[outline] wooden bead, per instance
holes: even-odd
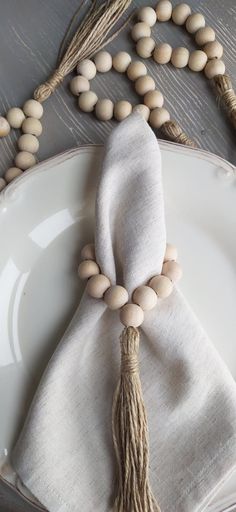
[[[189,58],[188,64],[189,68],[193,71],[198,72],[202,71],[204,69],[208,59],[207,60],[207,56],[205,52],[201,50],[196,50],[192,52],[191,51]]]
[[[170,20],[172,13],[172,5],[170,1],[168,0],[161,0],[157,5],[156,9],[156,13],[157,19],[159,22],[164,22]]]
[[[163,264],[162,273],[163,275],[167,277],[174,283],[178,282],[181,279],[182,275],[182,270],[179,264],[175,261],[168,261]]]
[[[77,96],[81,93],[87,91],[89,91],[90,87],[90,84],[87,78],[83,76],[77,76],[73,78],[70,83],[70,89],[73,95]]]
[[[5,188],[7,184],[4,178],[0,177],[0,192]]]
[[[99,120],[103,121],[107,121],[113,118],[114,105],[112,101],[108,99],[99,99],[97,102],[95,109],[96,116]]]
[[[104,300],[108,307],[112,310],[117,310],[124,306],[128,301],[128,294],[127,290],[123,287],[118,285],[114,285],[109,288],[106,292],[104,298]]]
[[[32,118],[31,117],[24,120],[21,128],[22,128],[23,133],[31,134],[36,136],[39,137],[42,133],[42,126],[41,122],[38,119]]]
[[[6,118],[2,116],[0,116],[0,138],[8,135],[10,131],[10,125]]]
[[[225,65],[223,61],[219,59],[213,59],[215,60],[210,60],[205,67],[204,71],[207,78],[210,79],[211,79],[218,75],[223,75],[225,72]]]
[[[194,13],[189,16],[186,21],[186,28],[189,33],[193,34],[197,32],[200,28],[205,27],[205,19],[203,15],[199,13]]]
[[[151,110],[158,107],[160,108],[163,106],[164,102],[164,98],[162,94],[159,90],[153,90],[155,91],[150,91],[144,95],[144,102],[147,107]]]
[[[171,57],[171,62],[174,67],[179,68],[183,68],[187,66],[189,58],[189,50],[186,48],[182,47],[178,47],[178,48],[173,49]]]
[[[178,253],[177,249],[174,245],[168,244],[166,245],[166,249],[164,257],[164,262],[169,261],[176,261],[178,257]]]
[[[149,285],[155,292],[156,293],[158,298],[162,299],[166,298],[172,293],[173,289],[173,284],[169,278],[163,275],[159,275],[154,277],[150,280]]]
[[[96,94],[92,91],[85,91],[87,92],[83,92],[79,95],[78,102],[79,108],[84,112],[91,112],[93,111],[98,100],[98,98]]]
[[[96,75],[96,71],[97,73],[96,67],[93,61],[89,59],[85,59],[78,63],[77,68],[77,72],[78,74],[83,76],[89,80],[92,80]]]
[[[12,167],[8,169],[5,174],[4,177],[7,183],[9,183],[22,174],[23,172],[22,170],[16,167]]]
[[[215,40],[215,32],[211,27],[207,26],[207,27],[200,28],[196,33],[195,35],[195,39],[196,43],[200,46],[204,46],[206,44]]]
[[[7,114],[7,119],[9,123],[12,128],[18,129],[21,127],[23,122],[25,118],[25,115],[22,109],[15,107],[14,107],[10,109]]]
[[[136,47],[136,51],[139,56],[143,58],[150,58],[155,47],[155,40],[150,37],[145,37],[138,40]]]
[[[152,127],[153,128],[158,129],[166,122],[170,120],[170,115],[168,111],[165,108],[161,107],[163,108],[157,108],[153,110],[152,111],[149,118],[149,122]]]
[[[108,72],[112,67],[112,58],[109,52],[105,51],[100,51],[95,55],[94,60],[97,70],[98,71],[102,73]]]
[[[172,47],[167,43],[162,43],[158,45],[155,48],[153,55],[154,60],[159,64],[166,64],[170,61],[172,53]]]
[[[102,274],[97,274],[99,275],[95,275],[88,280],[87,287],[87,291],[90,296],[94,298],[99,299],[103,298],[104,295],[107,290],[110,286],[110,282],[108,278],[104,275]]]
[[[119,51],[113,58],[113,67],[117,72],[121,73],[125,73],[127,70],[127,69],[131,62],[131,57],[128,52],[123,51]]]
[[[36,119],[41,119],[41,118],[43,115],[43,107],[40,102],[37,101],[33,99],[32,99],[25,101],[23,108],[24,114],[28,117],[32,117]]]
[[[148,121],[150,114],[150,110],[146,105],[142,104],[138,104],[133,107],[133,112],[139,113],[146,121]]]
[[[124,100],[120,100],[115,103],[114,110],[114,116],[117,121],[121,121],[127,117],[132,113],[132,106],[130,102]]]
[[[203,49],[207,56],[209,60],[214,58],[221,59],[221,58],[223,55],[223,46],[217,41],[213,41],[208,43],[205,45],[204,45]]]
[[[100,270],[99,267],[95,261],[91,260],[85,260],[81,262],[78,268],[78,274],[81,279],[87,279],[95,275],[99,274]]]
[[[146,24],[148,23],[143,22],[139,22],[135,24],[132,29],[131,34],[132,39],[136,42],[140,39],[144,37],[150,37],[151,35],[151,29],[149,25]]]
[[[81,255],[81,259],[84,260],[91,260],[95,261],[95,245],[92,243],[88,244],[87,244],[82,248]]]
[[[157,302],[157,298],[156,294],[153,289],[148,286],[140,286],[134,291],[133,296],[133,302],[140,306],[141,307],[143,311],[147,311],[151,310],[156,306]]]
[[[172,19],[175,24],[180,26],[185,24],[187,19],[190,15],[191,13],[191,9],[189,5],[185,3],[181,3],[174,7],[172,13]]]
[[[135,62],[131,62],[129,66],[128,65],[127,74],[128,78],[132,81],[135,81],[142,76],[148,75],[147,74],[147,69],[144,63],[140,61],[133,61]]]
[[[22,151],[26,151],[33,154],[37,152],[39,148],[39,142],[37,138],[34,135],[30,134],[23,134],[18,140],[18,146],[21,152]]]
[[[146,23],[149,27],[153,27],[155,24],[157,19],[155,10],[153,8],[149,7],[143,7],[139,9],[138,14],[138,19],[141,21]]]
[[[34,155],[26,151],[21,151],[16,155],[15,160],[15,166],[23,170],[26,170],[30,168],[36,164],[36,159]]]
[[[123,325],[127,327],[138,327],[143,323],[144,319],[144,313],[142,309],[138,305],[134,304],[125,304],[127,305],[123,306],[120,312],[120,320]]]
[[[135,89],[138,95],[144,96],[148,91],[155,90],[155,82],[153,78],[151,76],[147,75],[145,76],[143,76],[137,79],[135,83]]]

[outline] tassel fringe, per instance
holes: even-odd
[[[114,512],[160,512],[160,509],[152,493],[148,478],[149,458],[148,430],[146,413],[143,398],[139,373],[139,365],[138,361],[139,347],[139,331],[133,327],[129,327],[124,329],[120,339],[121,349],[121,376],[114,396],[112,416],[112,420],[113,438],[119,472],[118,493],[115,501]]]

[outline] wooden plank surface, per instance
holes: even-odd
[[[0,111],[3,115],[12,106],[21,106],[25,100],[31,97],[36,86],[45,80],[55,66],[59,45],[69,21],[79,4],[78,0],[0,0],[0,32],[1,36],[0,55]],[[174,119],[178,120],[187,133],[198,142],[202,148],[218,154],[236,164],[235,132],[231,128],[222,111],[218,107],[209,83],[202,74],[194,74],[187,69],[178,71],[170,66],[157,66],[152,60],[146,62],[150,73],[155,79],[157,87],[164,93],[166,105]],[[43,160],[67,149],[86,143],[103,143],[116,122],[101,124],[91,115],[79,113],[75,99],[68,89],[69,77],[50,100],[45,103],[45,113],[43,119],[44,130],[40,140],[39,160]],[[228,73],[232,78],[236,89],[236,0],[187,0],[194,10],[201,12],[205,15],[207,23],[216,30],[217,37],[224,47],[224,59]],[[134,104],[140,101],[134,92],[132,84],[123,76],[111,71],[109,74],[97,76],[91,87],[98,93],[99,97],[108,97],[114,100],[123,99],[130,99]],[[168,23],[156,25],[152,32],[156,41],[166,41],[175,46],[187,45],[191,49],[195,49],[193,38],[183,29]],[[0,512],[29,512],[31,507],[15,496],[10,488],[0,482]],[[0,176],[12,164],[16,151],[16,142],[19,134],[13,130],[10,137],[0,140]],[[128,51],[135,57],[134,44],[129,36],[131,25],[108,47],[113,54],[118,50],[123,49]],[[152,1],[135,0],[132,7],[143,5],[155,5]]]

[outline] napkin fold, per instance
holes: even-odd
[[[155,309],[145,314],[145,321],[141,327],[140,366],[141,378],[148,419],[150,436],[150,478],[152,489],[163,512],[192,512],[203,511],[219,487],[236,467],[236,384],[179,290],[175,288],[170,297],[159,302]],[[118,313],[108,310],[103,301],[89,298],[85,292],[77,312],[46,369],[36,394],[21,434],[12,455],[13,465],[25,485],[50,512],[108,512],[113,508],[116,473],[116,467],[111,428],[111,412],[113,395],[119,376],[120,357],[118,340],[122,329]],[[161,271],[166,242],[160,151],[156,138],[146,122],[138,114],[130,116],[113,131],[106,145],[100,181],[97,193],[95,239],[97,260],[103,273],[109,277],[111,282],[124,285],[131,296],[133,290]]]

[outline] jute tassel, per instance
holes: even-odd
[[[160,512],[160,509],[152,493],[148,479],[149,461],[149,450],[147,418],[143,398],[139,373],[138,353],[139,353],[139,331],[133,327],[129,327],[124,329],[120,339],[121,349],[121,376],[114,396],[112,417],[113,439],[118,465],[119,472],[118,493],[115,501],[114,512]]]
[[[73,70],[80,60],[91,57],[96,52],[116,37],[124,25],[109,38],[107,38],[108,34],[119,19],[132,2],[132,0],[113,0],[105,1],[97,7],[97,0],[93,0],[92,6],[77,30],[68,47],[58,67],[47,81],[36,89],[34,93],[34,98],[41,103],[45,101],[55,90],[62,82],[65,77]]]
[[[161,130],[162,132],[170,141],[189,146],[194,148],[198,147],[197,143],[189,138],[185,133],[180,126],[176,121],[167,121],[162,125]]]
[[[232,86],[232,83],[230,77],[226,75],[217,75],[213,80],[219,104],[223,106],[225,110],[235,129],[236,129],[236,96]]]

